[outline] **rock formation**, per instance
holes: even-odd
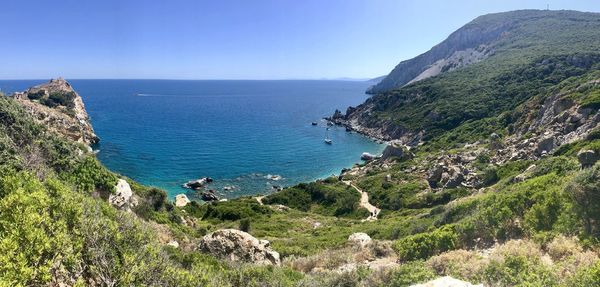
[[[23,92],[19,92],[12,95],[33,117],[37,122],[47,127],[51,131],[64,136],[72,140],[89,145],[97,143],[99,139],[94,132],[81,97],[77,94],[68,82],[61,78],[51,80],[47,83],[35,86]]]
[[[280,257],[278,252],[271,250],[269,241],[263,240],[259,240],[247,233],[239,230],[231,229],[223,229],[210,233],[202,238],[199,245],[199,250],[203,252],[208,253],[216,257],[237,262],[237,261],[246,262],[264,265],[280,265]]]
[[[353,246],[362,248],[368,245],[372,240],[368,234],[361,232],[351,234],[348,238],[348,243]]]
[[[177,194],[175,198],[175,205],[178,207],[183,207],[187,205],[190,201],[186,195],[184,194]]]
[[[137,204],[130,186],[124,179],[119,179],[115,188],[114,194],[109,194],[108,202],[116,207],[128,210],[132,207],[136,206]]]

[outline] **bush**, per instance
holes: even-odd
[[[600,163],[598,163],[591,168],[579,172],[566,188],[566,190],[576,204],[576,211],[581,216],[586,234],[597,236],[600,231],[597,225],[600,220]]]
[[[239,225],[239,230],[246,232],[249,232],[250,230],[251,223],[250,219],[246,218],[240,220]]]
[[[458,237],[452,227],[448,226],[426,233],[422,233],[406,237],[398,240],[394,243],[393,247],[396,252],[402,261],[410,261],[420,259],[425,259],[445,251],[454,249],[457,245]]]

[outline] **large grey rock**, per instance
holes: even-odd
[[[381,159],[384,160],[395,157],[400,159],[404,158],[405,154],[405,152],[402,146],[391,144],[386,147],[383,152]]]
[[[199,245],[199,250],[203,252],[208,253],[218,258],[234,261],[238,261],[266,265],[281,265],[279,253],[271,249],[268,241],[264,240],[259,240],[247,233],[239,230],[231,229],[223,229],[210,233],[202,238]]]
[[[540,140],[537,146],[536,151],[538,155],[540,155],[544,153],[542,152],[550,153],[556,146],[556,140],[554,136],[550,136]]]
[[[587,168],[592,166],[598,161],[599,157],[593,150],[582,150],[578,152],[577,157],[582,168]]]

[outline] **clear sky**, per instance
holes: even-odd
[[[452,32],[481,14],[521,9],[544,9],[548,3],[552,10],[565,9],[600,12],[600,2],[596,0],[507,0],[497,1],[465,0],[440,1],[360,0],[214,0],[210,1],[158,0],[135,1],[121,0],[84,1],[80,0],[1,0],[0,5],[0,42],[0,79],[43,79],[60,76],[71,79],[81,78],[224,79],[309,79],[346,77],[367,78],[387,74],[399,61],[416,56],[444,39]]]

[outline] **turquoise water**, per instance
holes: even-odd
[[[362,152],[380,153],[384,147],[360,135],[345,132],[344,128],[332,127],[329,134],[334,144],[328,145],[323,142],[327,128],[321,118],[332,114],[335,109],[345,110],[347,106],[360,104],[368,97],[364,93],[369,83],[345,81],[187,81],[165,80],[70,80],[72,85],[84,99],[95,130],[100,138],[98,158],[110,169],[146,184],[167,190],[171,196],[184,192],[194,193],[181,187],[185,181],[206,176],[214,178],[213,188],[226,198],[272,192],[272,185],[287,186],[335,174],[359,161]],[[0,81],[0,88],[6,92],[22,90],[41,81]],[[283,178],[277,181],[268,179],[268,175],[278,175]],[[226,186],[235,186],[230,192],[222,189]],[[318,126],[310,125],[317,120]]]

